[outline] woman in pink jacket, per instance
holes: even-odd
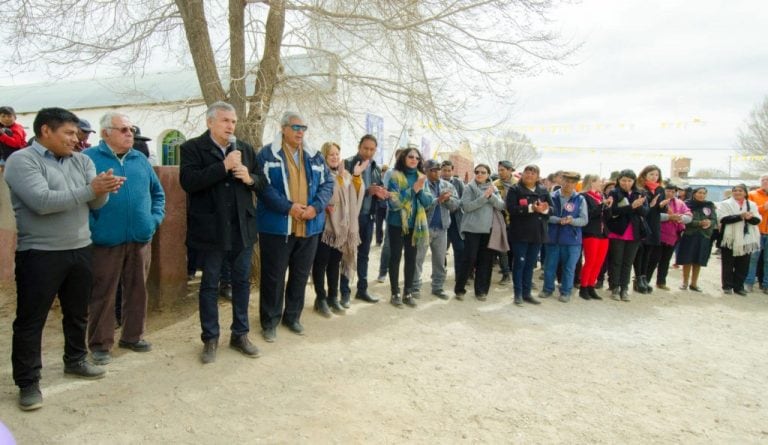
[[[668,182],[664,189],[665,195],[664,199],[659,203],[661,224],[660,236],[661,246],[655,246],[650,258],[647,277],[649,282],[655,270],[658,266],[656,288],[663,290],[669,290],[666,281],[670,261],[676,246],[686,225],[692,220],[692,213],[683,201],[675,196],[679,188]]]

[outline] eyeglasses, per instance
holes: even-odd
[[[307,131],[308,127],[305,125],[294,124],[289,126],[292,130],[297,132],[301,131],[303,132]]]
[[[475,173],[473,174],[478,175],[487,175],[488,173],[486,171],[482,170],[477,170],[473,172]]]
[[[134,134],[135,132],[135,127],[129,127],[125,126],[127,127],[108,127],[109,129],[116,130],[124,134]]]
[[[408,155],[407,158],[409,159],[420,160],[422,159],[418,156],[414,155]]]

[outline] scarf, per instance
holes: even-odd
[[[290,149],[283,145],[282,149],[287,162],[286,163],[288,178],[288,183],[290,194],[291,202],[300,204],[307,205],[309,199],[308,194],[309,190],[306,172],[304,166],[304,150],[298,147],[298,163],[294,161],[293,156]],[[298,237],[306,237],[306,221],[293,217],[292,222],[293,234]]]
[[[340,166],[338,171],[330,170],[334,181],[334,189],[329,205],[333,206],[333,211],[326,211],[326,223],[321,238],[322,242],[342,252],[342,272],[346,277],[351,277],[356,269],[356,262],[357,248],[361,241],[359,234],[358,216],[362,206],[365,195],[365,189],[360,178],[356,178],[359,182],[357,191],[350,173]]]
[[[760,250],[760,235],[757,225],[748,224],[743,220],[739,220],[738,222],[727,224],[722,228],[722,237],[721,246],[733,249],[733,256],[740,256]],[[739,204],[734,198],[730,198],[720,204],[720,218],[733,215],[738,215],[745,211],[749,212],[755,207],[753,202],[751,206],[749,200],[745,200],[741,203],[747,208],[743,210]]]
[[[655,194],[657,187],[658,189],[659,183],[655,182],[646,181],[644,184],[644,188],[648,190],[652,195]]]
[[[585,193],[589,196],[598,204],[602,204],[603,198],[603,196],[601,192],[592,190],[590,190]]]
[[[414,230],[412,238],[412,245],[416,246],[429,241],[428,223],[426,212],[423,206],[419,205],[412,187],[408,185],[408,180],[405,173],[398,170],[394,170],[392,175],[390,181],[394,181],[398,189],[390,193],[391,210],[400,212],[402,231],[403,235],[407,234],[410,229],[410,220],[414,216]],[[416,170],[417,180],[424,175]]]
[[[693,212],[707,207],[714,208],[713,202],[709,201],[699,201],[694,199],[690,199],[685,201],[686,206]]]

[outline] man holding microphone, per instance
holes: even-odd
[[[215,102],[206,111],[207,131],[200,136],[186,141],[181,147],[180,181],[182,187],[189,195],[187,246],[200,252],[203,256],[203,273],[199,294],[199,308],[202,332],[201,336],[204,346],[201,359],[204,364],[215,361],[219,334],[217,295],[221,268],[223,261],[230,261],[231,267],[233,321],[231,327],[230,346],[249,357],[258,357],[259,351],[248,339],[249,326],[248,311],[250,288],[249,276],[253,244],[257,241],[257,232],[253,194],[261,190],[265,183],[264,175],[256,168],[255,153],[250,145],[235,139],[234,134],[237,118],[234,107],[224,102]]]

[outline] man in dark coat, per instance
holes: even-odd
[[[204,346],[201,358],[203,363],[215,362],[219,331],[217,297],[220,271],[223,261],[230,261],[232,268],[232,318],[230,346],[249,357],[258,357],[259,351],[247,338],[249,330],[248,310],[250,289],[249,276],[253,244],[257,241],[257,229],[253,193],[261,190],[266,182],[263,174],[257,167],[254,150],[250,145],[235,139],[234,132],[237,118],[234,107],[224,102],[215,102],[206,112],[208,131],[196,138],[190,139],[181,146],[180,180],[182,187],[189,195],[187,246],[201,252],[203,256],[203,272],[199,294],[199,308],[202,332],[201,336]]]
[[[388,199],[389,195],[385,185],[382,181],[382,174],[380,168],[373,159],[377,149],[377,140],[373,135],[367,134],[362,137],[358,146],[358,153],[345,161],[345,167],[352,175],[355,165],[360,162],[370,161],[368,166],[361,176],[366,190],[364,201],[358,219],[359,232],[361,241],[357,253],[357,272],[358,278],[355,298],[370,303],[377,303],[378,299],[368,293],[368,283],[367,276],[369,255],[375,224],[375,218],[378,201]],[[349,284],[350,278],[342,274],[340,286],[342,296],[341,303],[344,307],[349,307],[349,302],[351,291]]]

